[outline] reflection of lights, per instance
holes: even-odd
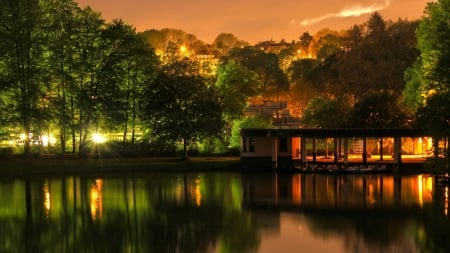
[[[447,218],[448,218],[448,203],[449,187],[447,186],[445,187],[444,202],[444,213]]]
[[[195,183],[195,202],[197,206],[200,206],[201,204],[201,198],[202,198],[200,190],[200,179],[198,178],[196,178]]]
[[[92,136],[92,140],[96,143],[98,144],[103,143],[107,140],[106,139],[102,134],[98,133],[94,133]]]
[[[50,212],[51,206],[51,201],[49,188],[47,184],[44,184],[43,190],[44,196],[44,203],[43,201],[45,213],[46,217],[48,217]]]
[[[418,189],[418,193],[419,203],[422,207],[424,201],[427,202],[433,201],[432,200],[433,182],[432,177],[429,176],[425,177],[422,175],[418,175],[417,179]]]
[[[370,183],[369,182],[368,189],[368,193],[367,200],[369,204],[374,204],[376,203],[375,194],[374,185]]]
[[[90,196],[90,201],[91,215],[93,220],[100,219],[102,216],[102,180],[100,179],[96,179],[94,183],[91,185]]]
[[[421,207],[423,204],[423,179],[422,175],[418,175],[418,193],[419,203]]]

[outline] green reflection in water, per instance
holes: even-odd
[[[229,174],[149,174],[130,177],[70,177],[60,178],[14,179],[8,182],[0,182],[0,225],[2,229],[2,236],[0,240],[0,252],[208,252],[220,245],[220,252],[245,252],[257,246],[257,239],[248,240],[247,234],[254,238],[257,234],[251,220],[251,215],[241,209],[242,197],[242,185],[239,175]]]
[[[311,245],[326,244],[332,240],[338,241],[343,245],[340,252],[389,251],[400,249],[412,252],[449,252],[450,222],[444,212],[444,202],[447,197],[444,188],[438,188],[425,176],[396,177],[392,176],[340,176],[330,175],[270,174],[194,173],[190,174],[138,174],[130,176],[120,175],[98,177],[76,176],[45,178],[16,178],[0,181],[0,252],[238,252],[270,252],[266,242],[280,241],[280,247],[297,248],[301,245]],[[283,238],[287,232],[285,225],[298,222],[313,235],[310,239],[300,238],[284,243]]]

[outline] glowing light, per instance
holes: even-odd
[[[102,134],[98,133],[94,133],[92,136],[92,138],[93,142],[98,144],[103,143],[107,140],[106,139]]]
[[[44,146],[48,146],[49,144],[52,145],[56,143],[56,138],[53,137],[53,135],[45,135],[41,137],[42,143]]]

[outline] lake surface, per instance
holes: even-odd
[[[244,252],[261,253],[284,252],[359,252],[450,252],[450,226],[448,210],[448,188],[435,185],[432,177],[425,175],[394,176],[389,175],[259,174],[214,173],[141,173],[128,175],[122,174],[55,176],[39,176],[31,178],[0,178],[0,252],[84,252],[88,253],[95,252]]]

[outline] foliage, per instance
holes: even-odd
[[[420,57],[418,57],[416,63],[409,68],[407,73],[407,86],[405,92],[409,102],[420,106],[424,103],[426,98],[431,94],[437,92],[448,92],[450,88],[450,81],[449,77],[450,69],[450,49],[448,45],[450,44],[450,23],[448,22],[450,14],[450,0],[439,0],[437,1],[428,3],[424,13],[424,16],[420,22],[416,32],[417,36],[417,47],[420,51]]]
[[[281,69],[279,65],[279,60],[277,55],[273,53],[267,53],[256,48],[252,47],[245,47],[243,48],[235,48],[231,50],[228,56],[228,59],[232,59],[236,61],[240,64],[248,69],[253,71],[258,74],[259,79],[263,84],[263,90],[264,94],[268,95],[272,95],[281,93],[289,90],[289,83],[287,77]]]
[[[45,38],[41,28],[42,24],[42,16],[41,7],[39,1],[33,0],[1,0],[0,20],[2,24],[0,27],[2,55],[1,62],[3,76],[2,91],[11,93],[17,100],[8,100],[6,106],[11,106],[14,110],[14,116],[18,122],[21,122],[21,128],[23,129],[25,138],[24,153],[26,157],[30,157],[31,153],[31,141],[32,131],[39,132],[42,127],[40,119],[44,118],[45,112],[44,108],[40,104],[44,99],[46,75],[45,68],[44,52],[45,48],[42,42]]]
[[[319,96],[319,97],[312,99],[309,103],[303,114],[302,123],[303,127],[316,128],[339,128],[346,127],[348,123],[349,113],[351,109],[351,103],[350,98],[345,96],[341,97],[334,98],[330,98]]]
[[[324,29],[313,36],[306,32],[290,43],[269,41],[252,46],[229,33],[220,33],[212,44],[206,44],[193,35],[178,29],[168,28],[137,33],[134,28],[120,20],[106,21],[89,7],[81,9],[74,0],[0,0],[0,139],[25,133],[24,152],[28,157],[32,152],[55,151],[58,146],[61,153],[87,150],[91,135],[98,131],[120,133],[123,151],[130,147],[137,147],[135,141],[151,140],[159,148],[166,147],[169,153],[184,140],[183,148],[195,144],[203,150],[218,150],[211,146],[216,146],[223,150],[230,143],[234,149],[239,142],[236,128],[255,125],[261,127],[269,126],[270,119],[265,118],[259,122],[244,115],[249,98],[262,96],[264,100],[276,99],[289,100],[290,115],[303,116],[304,125],[311,127],[407,127],[407,114],[412,115],[419,107],[417,126],[427,128],[440,136],[432,122],[448,120],[448,116],[438,103],[448,106],[444,96],[448,95],[449,51],[449,0],[441,0],[429,4],[421,21],[385,21],[379,13],[374,13],[367,22],[340,32]],[[44,148],[42,137],[45,133],[58,136],[57,143]],[[223,132],[223,120],[227,123]],[[120,143],[116,136],[115,144]]]
[[[141,125],[138,113],[140,104],[143,99],[143,88],[147,83],[151,82],[155,75],[158,62],[152,48],[150,48],[142,37],[137,35],[133,28],[125,24],[121,21],[114,21],[103,31],[103,36],[110,50],[107,55],[101,70],[102,86],[102,90],[99,95],[99,98],[103,107],[102,110],[107,119],[108,124],[110,124],[109,129],[114,129],[114,126],[123,131],[123,146],[126,143],[128,131],[131,130],[131,144],[134,144],[136,128]]]
[[[227,121],[231,121],[242,117],[247,104],[248,99],[261,93],[262,85],[256,73],[239,64],[238,62],[231,60],[231,61],[224,63],[219,66],[216,84],[220,100],[223,106],[224,119]]]
[[[309,78],[328,94],[340,95],[349,94],[356,98],[368,91],[378,92],[382,90],[389,90],[395,92],[399,97],[405,85],[405,81],[403,80],[404,72],[414,61],[418,54],[415,48],[415,43],[414,30],[417,25],[416,22],[399,21],[395,23],[385,22],[379,15],[375,14],[369,20],[366,25],[366,30],[362,27],[356,28],[355,27],[348,31],[348,37],[342,41],[347,41],[340,51],[326,58],[323,62]]]
[[[388,91],[383,91],[379,92],[369,92],[364,95],[355,103],[350,122],[352,127],[361,128],[399,128],[408,127],[407,114],[398,100],[396,95],[392,92]]]
[[[187,155],[187,147],[190,142],[195,142],[198,137],[217,135],[223,127],[222,118],[222,108],[218,101],[216,92],[213,87],[207,87],[203,78],[196,76],[174,76],[160,73],[154,82],[146,89],[145,94],[146,98],[143,117],[147,119],[151,127],[153,133],[163,139],[174,141],[183,141],[185,155]]]
[[[449,92],[445,93],[439,93],[429,96],[426,101],[426,104],[418,108],[416,116],[416,126],[420,128],[428,130],[432,134],[435,139],[440,139],[446,136],[450,136],[450,93]]]
[[[240,131],[244,128],[268,128],[272,127],[272,123],[271,118],[265,117],[261,115],[256,115],[258,116],[251,116],[243,118],[244,119],[234,121],[231,133],[230,143],[230,147],[233,148],[239,148],[241,145]]]
[[[213,43],[213,45],[217,50],[219,52],[219,56],[225,56],[234,48],[239,48],[244,46],[248,46],[248,43],[239,40],[235,35],[228,33],[220,33],[216,38]]]

